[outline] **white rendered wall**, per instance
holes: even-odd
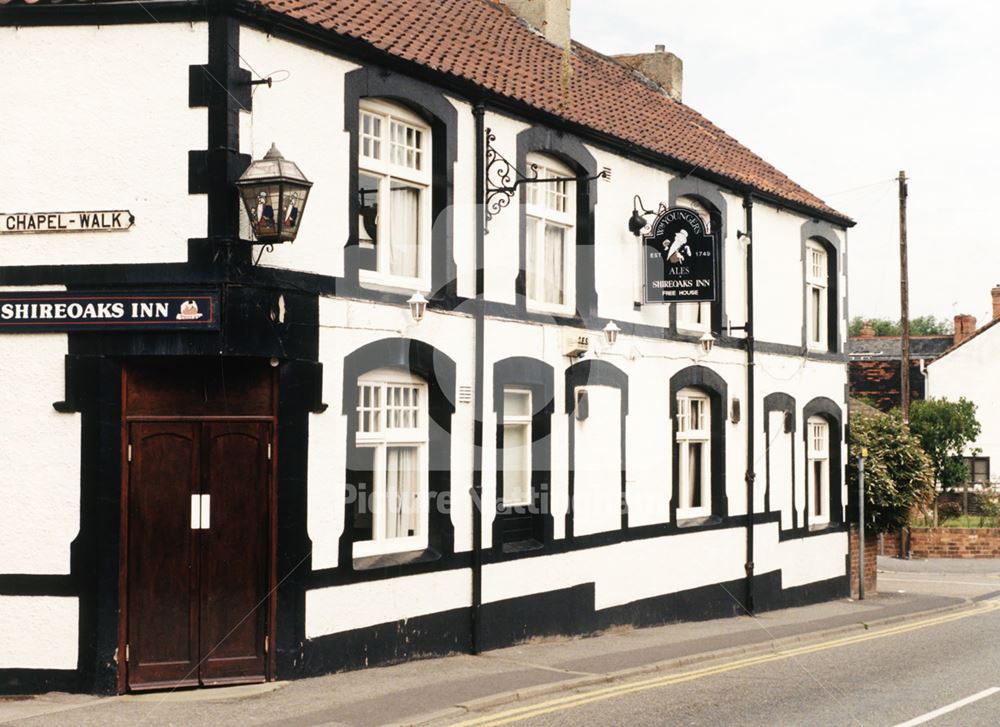
[[[0,651],[0,668],[76,669],[78,658],[78,599],[62,597],[29,597],[25,596],[9,597],[0,597],[0,643],[4,644]]]
[[[997,376],[997,362],[1000,358],[1000,326],[994,326],[946,355],[933,361],[927,368],[927,395],[936,398],[944,398],[955,401],[963,397],[977,404],[976,416],[981,426],[980,437],[966,450],[969,456],[975,447],[981,450],[980,456],[991,458],[991,477],[995,478],[1000,472],[1000,407],[996,406],[1000,398],[1000,380]]]
[[[207,110],[189,108],[188,65],[207,62],[207,24],[186,22],[131,25],[0,27],[0,64],[5,74],[4,102],[0,105],[0,137],[3,141],[5,174],[0,175],[0,211],[7,213],[91,211],[129,209],[136,218],[132,230],[116,232],[44,233],[4,235],[0,244],[0,265],[178,262],[187,260],[187,239],[206,235],[206,195],[188,195],[188,151],[206,148]]]
[[[70,545],[79,528],[80,472],[80,414],[59,414],[52,407],[53,403],[64,399],[64,358],[67,352],[67,336],[63,334],[0,335],[0,359],[4,382],[0,389],[0,409],[5,415],[0,422],[0,500],[5,502],[0,519],[0,574],[68,574],[70,570]]]
[[[574,417],[575,440],[574,453],[574,536],[621,529],[621,426],[620,421],[621,393],[617,388],[606,386],[576,387],[574,396],[585,390],[589,401],[589,417],[582,421]]]

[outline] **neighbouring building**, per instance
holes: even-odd
[[[902,348],[900,336],[876,336],[872,325],[866,322],[860,335],[848,338],[850,396],[868,402],[885,413],[901,405]],[[955,335],[910,336],[910,400],[924,399],[926,394],[926,366],[968,334],[969,318],[974,331],[975,319],[970,316],[955,316]]]
[[[1000,385],[996,381],[996,362],[1000,352],[1000,328],[996,327],[1000,319],[1000,284],[991,290],[992,306],[992,320],[977,329],[975,318],[968,315],[955,317],[955,344],[938,357],[927,369],[927,388],[929,396],[954,400],[965,398],[976,404],[981,431],[977,440],[969,445],[965,453],[969,469],[969,482],[976,484],[988,484],[997,474],[991,470],[991,462],[995,464],[1000,456],[1000,414],[996,405],[1000,397]]]
[[[0,0],[0,54],[5,80],[0,136],[5,171],[0,183],[0,496],[0,689],[11,693],[52,689],[101,693],[293,678],[453,652],[480,651],[542,636],[763,610],[844,596],[848,590],[843,437],[847,390],[846,218],[681,102],[680,62],[662,51],[616,60],[569,40],[569,1],[316,0],[95,2]],[[279,175],[286,190],[238,197],[236,181],[264,167]],[[295,242],[256,244],[282,229]]]

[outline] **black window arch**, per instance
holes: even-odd
[[[711,465],[711,517],[720,519],[728,516],[728,498],[726,492],[726,434],[728,395],[728,384],[720,375],[707,367],[694,365],[684,368],[672,376],[669,383],[670,415],[676,432],[678,413],[678,395],[683,389],[692,388],[702,391],[709,398],[711,441],[710,459]],[[679,461],[679,449],[676,437],[672,437],[672,467],[670,516],[673,523],[677,522],[677,508],[680,495],[678,471]]]
[[[830,524],[843,522],[844,515],[842,498],[843,468],[841,449],[843,430],[842,410],[834,401],[826,397],[816,397],[808,402],[803,408],[802,414],[803,428],[803,458],[806,468],[803,472],[807,486],[809,481],[808,462],[808,445],[809,427],[805,425],[811,417],[819,417],[827,422],[829,435],[829,520]],[[809,527],[812,507],[810,488],[805,486],[806,496],[804,526]]]
[[[348,354],[344,360],[342,410],[347,420],[347,464],[358,461],[355,433],[358,429],[358,379],[366,373],[384,368],[402,368],[426,382],[428,401],[428,550],[421,554],[402,554],[400,562],[452,554],[454,550],[454,531],[449,508],[442,505],[451,496],[451,457],[452,417],[455,411],[455,362],[436,348],[422,341],[404,338],[386,338],[365,345]],[[353,564],[353,544],[362,538],[356,523],[360,520],[358,509],[360,500],[356,497],[357,473],[347,466],[346,502],[354,504],[345,506],[345,522],[339,545],[339,567],[345,568]],[[386,565],[395,565],[394,559],[386,558]]]
[[[576,441],[574,419],[578,414],[578,406],[583,416],[583,406],[590,406],[577,398],[576,389],[580,387],[593,386],[607,386],[619,389],[621,402],[619,415],[620,437],[620,458],[621,468],[620,477],[621,529],[628,528],[628,515],[626,493],[626,421],[629,405],[629,381],[626,373],[612,364],[598,359],[586,359],[572,364],[565,372],[565,405],[568,422],[568,475],[569,505],[565,520],[565,538],[574,537],[574,513]]]
[[[576,189],[575,260],[575,296],[576,318],[585,322],[596,318],[598,305],[595,272],[594,212],[597,199],[597,180],[585,181],[597,174],[597,161],[578,138],[540,126],[534,126],[519,132],[516,138],[516,168],[524,173],[528,169],[527,158],[530,153],[550,156],[570,168],[578,181],[573,185]],[[524,312],[527,307],[525,267],[527,263],[526,236],[526,217],[524,205],[519,203],[518,270],[515,286],[518,309]],[[525,194],[523,184],[521,194]]]
[[[389,294],[360,288],[359,269],[374,267],[374,252],[359,246],[359,219],[360,204],[358,192],[359,112],[362,99],[377,99],[403,106],[421,118],[430,126],[432,139],[431,226],[431,302],[450,307],[457,297],[456,270],[453,251],[454,166],[457,159],[457,136],[458,114],[454,106],[438,88],[377,67],[367,66],[345,74],[344,84],[345,131],[349,132],[350,162],[348,181],[348,238],[345,245],[345,291],[365,297],[405,301],[408,296],[401,294]]]
[[[497,478],[496,501],[496,515],[493,522],[493,549],[505,552],[515,552],[539,547],[552,540],[553,520],[550,507],[551,499],[551,421],[554,410],[554,372],[551,366],[541,361],[526,357],[510,357],[495,363],[493,373],[493,405],[496,416]],[[503,507],[504,485],[503,477],[504,389],[512,387],[530,391],[532,404],[531,429],[531,497],[532,503],[529,508],[507,508]]]

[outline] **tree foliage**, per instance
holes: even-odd
[[[937,481],[945,488],[964,484],[968,477],[968,469],[963,455],[967,447],[979,436],[981,428],[976,416],[976,404],[962,397],[956,402],[945,399],[931,398],[912,402],[910,412],[910,429],[919,439],[923,449],[931,459]]]
[[[910,432],[897,413],[852,414],[850,418],[850,442],[847,472],[848,481],[852,493],[857,492],[858,482],[857,462],[863,446],[868,448],[868,456],[865,463],[865,526],[875,532],[887,532],[897,530],[907,524],[912,508],[926,506],[934,498],[935,492],[933,467],[930,459],[922,449],[916,436]]]
[[[866,321],[872,324],[876,336],[901,336],[900,321],[881,318],[865,318],[861,316],[855,316],[850,320],[849,335],[853,337],[860,336],[864,325]],[[910,334],[914,336],[937,335],[951,335],[953,331],[953,323],[943,318],[939,319],[930,315],[910,319]]]

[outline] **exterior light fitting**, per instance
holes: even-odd
[[[428,302],[426,298],[419,292],[415,292],[407,301],[409,305],[411,318],[414,323],[420,323],[425,314]]]
[[[628,224],[629,231],[635,236],[639,237],[642,231],[646,226],[645,216],[655,213],[646,209],[639,195],[634,195],[633,206],[633,212]]]
[[[711,332],[705,332],[699,339],[699,345],[702,351],[706,355],[712,351],[714,345],[715,339]]]
[[[244,172],[236,183],[251,224],[251,228],[258,244],[269,245],[292,241],[296,238],[308,195],[312,184],[303,174],[296,164],[284,158],[273,143],[271,148],[263,158],[252,163]]]
[[[614,321],[609,321],[607,325],[602,329],[608,346],[614,346],[618,338],[618,336],[621,330]]]

